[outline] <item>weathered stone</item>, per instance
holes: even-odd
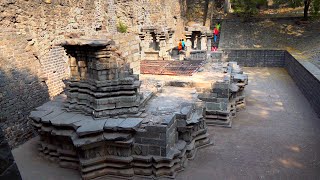
[[[38,108],[36,112],[32,113],[32,124],[39,133],[41,140],[39,152],[52,161],[59,161],[61,167],[80,169],[82,178],[90,179],[106,175],[113,175],[129,177],[136,175],[161,176],[173,176],[182,166],[188,157],[194,157],[197,148],[203,145],[210,144],[202,118],[201,111],[195,109],[193,102],[181,104],[176,102],[166,107],[147,104],[153,94],[152,92],[139,93],[141,83],[138,76],[133,75],[132,71],[124,59],[111,51],[115,51],[114,46],[106,45],[102,42],[74,39],[64,43],[69,57],[75,57],[70,61],[76,61],[69,65],[73,76],[66,82],[66,97],[60,96]],[[151,105],[155,111],[151,112],[145,109],[146,105],[151,109]],[[102,62],[109,65],[100,66]]]
[[[198,98],[206,102],[205,106],[204,114],[206,121],[207,125],[214,125],[227,127],[231,127],[232,123],[232,119],[236,116],[236,112],[244,108],[245,104],[245,98],[243,92],[245,87],[248,83],[248,76],[243,73],[239,65],[235,62],[229,62],[224,66],[225,70],[225,73],[228,73],[224,77],[223,81],[219,81],[213,84],[212,85],[212,93],[202,94],[199,95]],[[196,115],[194,119],[201,119],[201,115]],[[245,54],[237,54],[241,56]]]
[[[11,150],[8,143],[7,142],[0,126],[0,179],[6,179],[21,180],[21,177],[18,168],[15,163],[14,159],[12,155]]]
[[[100,133],[98,132],[103,132],[104,128],[104,127],[106,120],[94,120],[89,116],[87,116],[90,120],[88,119],[86,123],[82,124],[77,130],[77,134],[81,137],[81,136],[85,136],[91,134]]]
[[[124,122],[123,120],[119,126],[120,129],[126,130],[130,130],[135,129],[139,127],[143,119],[141,118],[128,118],[124,120]]]

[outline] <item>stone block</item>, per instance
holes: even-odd
[[[145,127],[148,132],[161,133],[166,133],[167,129],[167,126],[165,125],[157,125],[155,126],[147,126]]]
[[[92,117],[88,116],[86,117],[91,119],[87,121],[79,127],[76,131],[79,136],[83,136],[96,133],[103,132],[104,128],[104,127],[106,120],[93,120]]]
[[[143,120],[142,118],[128,118],[122,122],[121,123],[119,126],[120,129],[125,129],[130,130],[138,128]]]
[[[139,129],[136,133],[135,136],[137,138],[149,138],[156,139],[160,139],[160,133],[152,132],[151,132],[144,130]]]
[[[141,138],[141,144],[149,145],[153,145],[161,147],[166,147],[167,143],[166,144],[166,140],[157,139],[147,138]]]
[[[104,129],[108,130],[109,128],[109,130],[116,129],[122,122],[126,120],[127,119],[122,118],[116,119],[109,118],[107,119],[106,119],[104,127]]]
[[[149,146],[148,151],[149,154],[152,155],[157,156],[161,156],[161,148],[158,146]]]

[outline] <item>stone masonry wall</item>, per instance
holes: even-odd
[[[122,53],[122,56],[126,58],[127,62],[131,63],[130,64],[130,67],[134,69],[133,70],[135,74],[139,74],[140,72],[140,57],[141,59],[140,52],[140,39],[138,35],[133,34],[129,33],[131,34],[116,34],[110,37],[115,41],[116,45]]]
[[[285,53],[283,50],[264,50],[240,49],[225,49],[227,50],[223,50],[222,58],[226,60],[227,61],[233,61],[237,62],[240,66],[253,67],[283,67],[284,65]]]
[[[1,76],[0,80],[1,96],[0,106],[1,110],[0,119],[0,125],[3,129],[10,146],[15,147],[33,136],[32,130],[28,123],[27,117],[31,110],[47,101],[49,98],[61,93],[64,86],[61,81],[69,71],[64,68],[66,63],[64,50],[60,47],[54,47],[56,43],[70,37],[81,36],[89,36],[101,34],[106,27],[101,27],[101,8],[92,0],[83,0],[75,1],[63,0],[47,1],[37,0],[33,1],[17,0],[5,0],[0,2],[0,50]]]
[[[42,77],[41,69],[41,65],[38,59],[31,53],[25,50],[27,46],[25,42],[26,36],[18,33],[15,29],[7,29],[4,31],[0,31],[0,110],[0,123],[11,147],[14,147],[22,143],[26,140],[33,136],[32,131],[27,120],[28,115],[32,109],[47,101],[49,98],[48,88]]]
[[[287,52],[285,54],[285,69],[287,70],[291,77],[307,99],[313,108],[314,110],[318,115],[320,118],[320,69],[319,69],[309,62],[298,61],[294,56]]]

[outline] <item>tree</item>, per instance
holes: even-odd
[[[230,13],[232,11],[231,4],[230,0],[225,0],[225,5],[224,10],[226,13]]]
[[[304,19],[307,20],[308,20],[310,7],[312,6],[313,9],[312,10],[317,14],[319,11],[320,5],[319,0],[287,0],[276,0],[275,3],[282,4],[287,4],[294,8],[304,6]]]
[[[264,5],[267,5],[267,0],[232,0],[232,7],[234,10],[234,12],[238,14],[244,18],[244,20],[247,20],[252,16],[257,13],[258,13],[258,8],[259,8]]]
[[[318,14],[320,9],[320,0],[273,0],[275,4],[283,4],[288,5],[294,8],[304,6],[304,19],[308,21],[309,11],[310,13],[310,8],[312,8],[311,10],[314,14]],[[232,0],[232,7],[234,7],[235,11],[235,12],[244,14],[246,18],[246,16],[251,16],[257,12],[257,8],[261,6],[261,5],[265,5],[267,4],[267,0]]]

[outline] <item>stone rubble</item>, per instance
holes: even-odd
[[[224,71],[226,74],[223,80],[218,81],[212,84],[210,92],[206,93],[199,94],[198,98],[205,102],[205,107],[203,113],[206,120],[207,125],[211,125],[227,127],[232,127],[232,121],[236,116],[236,112],[244,108],[245,108],[245,96],[244,89],[247,84],[248,86],[248,75],[244,74],[237,62],[228,62],[224,67]]]

